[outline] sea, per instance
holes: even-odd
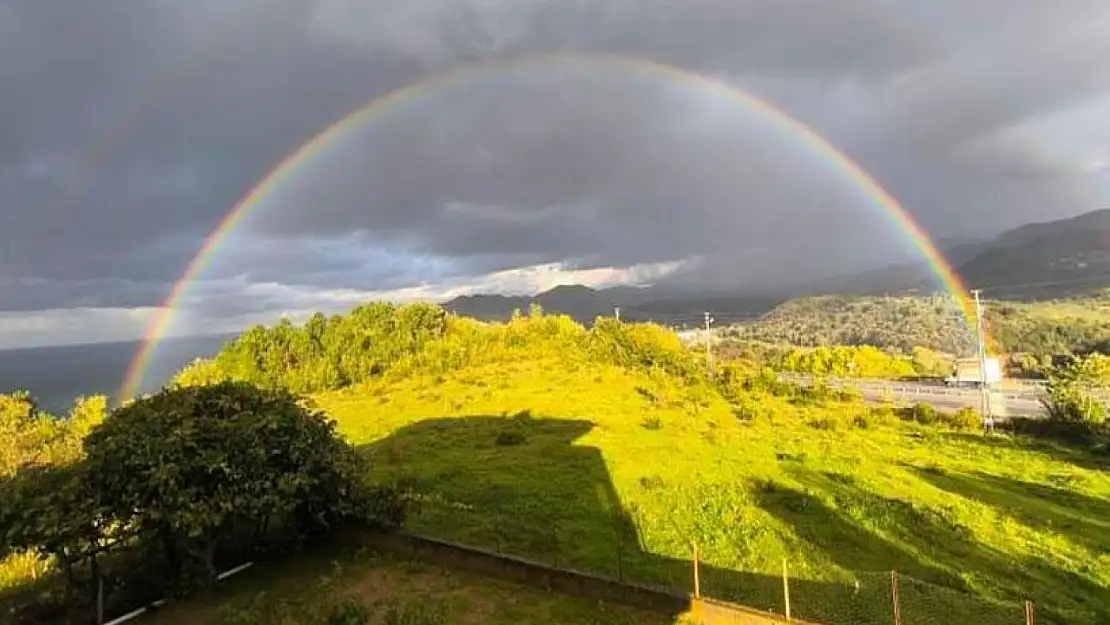
[[[107,395],[114,404],[119,399],[116,395],[123,382],[130,364],[141,345],[139,341],[0,350],[0,394],[19,389],[30,391],[41,409],[59,415],[65,415],[78,397],[99,394]],[[214,356],[233,335],[164,339],[158,345],[140,389],[143,393],[156,391],[184,367],[197,358]]]

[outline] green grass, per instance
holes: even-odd
[[[316,402],[338,420],[341,431],[373,458],[375,480],[405,484],[429,501],[409,524],[415,530],[569,566],[688,588],[692,543],[697,543],[702,569],[702,592],[765,609],[781,610],[781,573],[784,557],[794,578],[793,614],[830,623],[889,623],[890,570],[902,574],[903,619],[916,623],[951,623],[975,612],[978,623],[1021,623],[1020,600],[1037,600],[1039,622],[1100,623],[1110,618],[1110,532],[1110,481],[1097,461],[1082,453],[1022,439],[988,438],[898,423],[853,425],[867,410],[855,404],[795,405],[770,395],[751,399],[741,422],[721,397],[696,387],[685,390],[664,378],[598,365],[568,366],[554,359],[526,359],[507,365],[493,363],[435,377],[395,379],[318,397]]]
[[[342,604],[362,606],[374,625],[669,625],[686,621],[681,618],[547,592],[526,586],[484,578],[413,561],[363,551],[352,554],[334,549],[282,565],[256,568],[228,581],[227,586],[181,603],[173,603],[157,613],[137,621],[138,625],[236,625],[240,624],[323,625],[332,609]]]

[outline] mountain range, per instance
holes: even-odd
[[[577,285],[563,285],[532,296],[484,294],[462,296],[446,302],[445,307],[458,314],[486,320],[505,320],[516,310],[526,311],[535,303],[546,311],[567,314],[586,324],[598,317],[620,314],[621,318],[639,321],[650,320],[676,326],[697,326],[704,322],[703,311],[713,311],[714,322],[726,324],[755,317],[792,298],[826,294],[874,295],[884,293],[931,292],[937,289],[932,267],[923,262],[892,265],[860,273],[756,292],[696,292],[665,285],[640,287],[626,286],[598,289]],[[1082,295],[1110,287],[1110,209],[1103,209],[1066,219],[1022,225],[988,240],[937,240],[937,246],[969,287],[982,289],[985,297],[995,299],[1028,300]]]

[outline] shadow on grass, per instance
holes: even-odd
[[[847,476],[794,470],[791,475],[809,492],[823,494],[821,501],[812,494],[797,494],[807,499],[811,507],[822,509],[824,517],[839,517],[839,521],[831,523],[796,523],[795,527],[817,535],[806,538],[819,544],[823,541],[840,553],[854,555],[864,568],[874,568],[888,558],[885,568],[897,567],[899,571],[923,581],[954,589],[978,593],[1008,602],[1036,599],[1038,591],[1052,597],[1055,604],[1038,607],[1040,622],[1067,623],[1083,622],[1098,623],[1110,622],[1110,596],[1105,588],[1071,572],[1058,569],[1040,558],[1009,555],[979,542],[968,528],[950,521],[934,509],[915,506],[903,500],[884,497],[860,488]],[[860,526],[854,515],[866,516],[873,527],[870,534],[881,533],[885,538],[877,542],[859,538],[859,531],[838,537],[827,527]],[[977,485],[919,470],[921,477],[931,483],[971,492]],[[974,622],[1008,622],[1013,614],[985,608]],[[998,507],[1008,504],[1000,492],[1004,485],[983,483],[977,486],[992,490],[996,500],[983,502]],[[997,613],[997,619],[988,621],[988,615]],[[824,501],[832,501],[834,508],[830,508]],[[1008,485],[1014,491],[1021,486]],[[845,551],[844,544],[854,545]],[[927,601],[936,603],[936,596]]]
[[[1096,552],[1110,551],[1110,501],[1048,485],[1011,479],[979,472],[971,473],[953,473],[936,470],[916,469],[920,478],[943,490],[989,505],[1032,527],[1059,534]]]
[[[938,488],[970,500],[987,505],[1030,527],[1062,536],[1096,554],[1103,554],[1110,550],[1110,501],[1047,485],[1023,481],[982,473],[954,473],[935,470],[916,469],[918,476]],[[1041,561],[1034,560],[1024,563],[1022,574],[1031,584],[1054,586],[1054,591],[1080,604],[1100,606],[1101,622],[1110,622],[1110,590],[1075,574],[1060,571]]]
[[[580,441],[596,427],[589,420],[485,416],[428,419],[397,430],[389,437],[360,449],[372,460],[375,479],[394,483],[419,496],[408,526],[411,531],[455,542],[638,583],[692,591],[692,560],[658,555],[645,548],[631,515],[622,505],[600,450]],[[892,620],[890,569],[895,569],[921,579],[958,588],[964,586],[954,567],[941,566],[922,556],[926,546],[918,540],[918,552],[878,534],[803,491],[777,485],[764,485],[758,500],[767,511],[794,527],[799,536],[825,551],[836,565],[849,570],[872,569],[879,572],[841,583],[791,579],[791,608],[794,617],[836,625],[886,624]],[[700,564],[699,569],[701,594],[770,611],[783,612],[783,588],[780,576],[743,572]],[[947,589],[947,594],[930,595],[916,607],[915,623],[949,623],[979,611],[977,598]],[[1019,623],[1021,614],[1008,608],[1003,617],[989,603],[975,621],[985,625]],[[866,497],[853,487],[819,475],[806,477],[814,488],[839,490],[841,496]],[[906,517],[904,542],[911,539],[917,517]],[[966,548],[951,557],[981,557],[965,539]],[[893,510],[902,502],[885,502],[880,505]],[[644,463],[662,460],[644,457]]]
[[[999,429],[1010,436],[985,436],[981,434],[959,433],[944,433],[943,438],[993,449],[1005,448],[1010,449],[1018,447],[1041,453],[1056,460],[1074,465],[1084,469],[1101,471],[1110,470],[1110,454],[1107,450],[1106,441],[1099,442],[1091,440],[1070,440],[1046,434],[1037,434],[1051,426],[1046,426],[1044,420],[1036,419],[1015,418],[999,424]]]

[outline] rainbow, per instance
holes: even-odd
[[[648,59],[610,54],[563,53],[528,56],[467,66],[429,77],[376,98],[343,118],[332,123],[284,158],[236,203],[204,241],[174,286],[151,323],[126,375],[118,396],[121,401],[136,395],[159,342],[171,325],[176,310],[192,283],[202,274],[215,252],[242,221],[282,181],[295,174],[301,166],[313,160],[337,139],[370,120],[423,94],[497,71],[538,64],[582,62],[643,74],[695,87],[727,99],[748,110],[757,112],[786,132],[796,136],[880,207],[924,258],[943,287],[953,296],[966,319],[973,324],[976,313],[967,288],[944,256],[904,207],[860,166],[817,132],[772,104],[717,79]]]

